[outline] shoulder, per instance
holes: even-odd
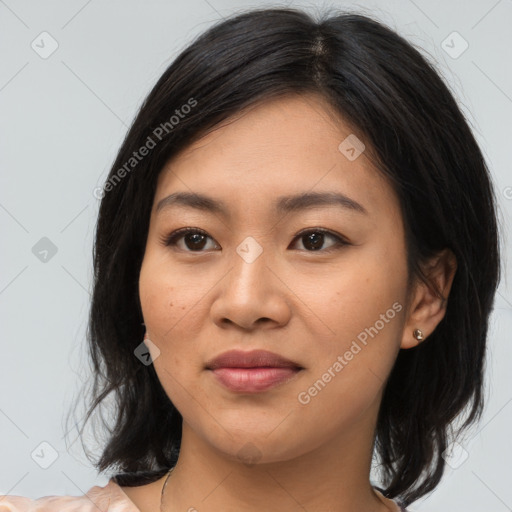
[[[57,495],[46,496],[35,499],[14,495],[0,495],[0,512],[108,512],[113,510],[112,505],[125,505],[115,508],[116,512],[137,512],[137,510],[115,483],[111,479],[106,486],[95,486],[90,488],[87,493],[81,496],[55,496]]]

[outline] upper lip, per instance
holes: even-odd
[[[224,367],[239,368],[270,367],[291,367],[301,369],[303,368],[297,363],[272,352],[264,350],[243,351],[241,350],[231,350],[221,354],[213,359],[207,362],[206,369],[226,368]]]

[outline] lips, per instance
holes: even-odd
[[[222,354],[205,364],[207,369],[228,368],[259,368],[264,367],[283,368],[288,367],[301,369],[302,367],[297,363],[271,352],[264,350],[255,350],[248,352],[238,350],[231,350]]]
[[[289,380],[303,369],[298,363],[271,352],[263,350],[256,350],[248,352],[237,350],[231,350],[220,355],[206,364],[206,369],[211,371],[220,383],[232,391],[251,393],[265,391]]]

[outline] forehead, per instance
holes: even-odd
[[[389,183],[373,166],[364,150],[364,137],[355,135],[349,125],[340,118],[322,98],[316,95],[291,95],[260,103],[221,123],[205,136],[187,147],[167,162],[159,176],[153,209],[169,194],[177,192],[198,192],[217,198],[236,209],[258,204],[272,206],[272,198],[315,192],[335,192],[343,194],[366,208],[371,215],[382,214],[384,209],[396,215],[397,199]]]

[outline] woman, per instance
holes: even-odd
[[[94,251],[95,279],[88,335],[96,379],[88,417],[113,391],[116,407],[110,438],[95,466],[102,472],[115,469],[106,487],[95,486],[83,497],[58,496],[36,499],[42,510],[191,511],[245,510],[400,511],[435,488],[442,477],[451,424],[465,410],[464,429],[481,415],[483,367],[489,317],[499,277],[499,243],[492,183],[483,156],[453,96],[429,62],[405,40],[379,22],[355,13],[328,14],[318,21],[296,9],[261,9],[240,14],[215,25],[184,50],[164,73],[143,104],[119,152],[103,190]],[[27,510],[34,501],[5,495],[0,510]]]

